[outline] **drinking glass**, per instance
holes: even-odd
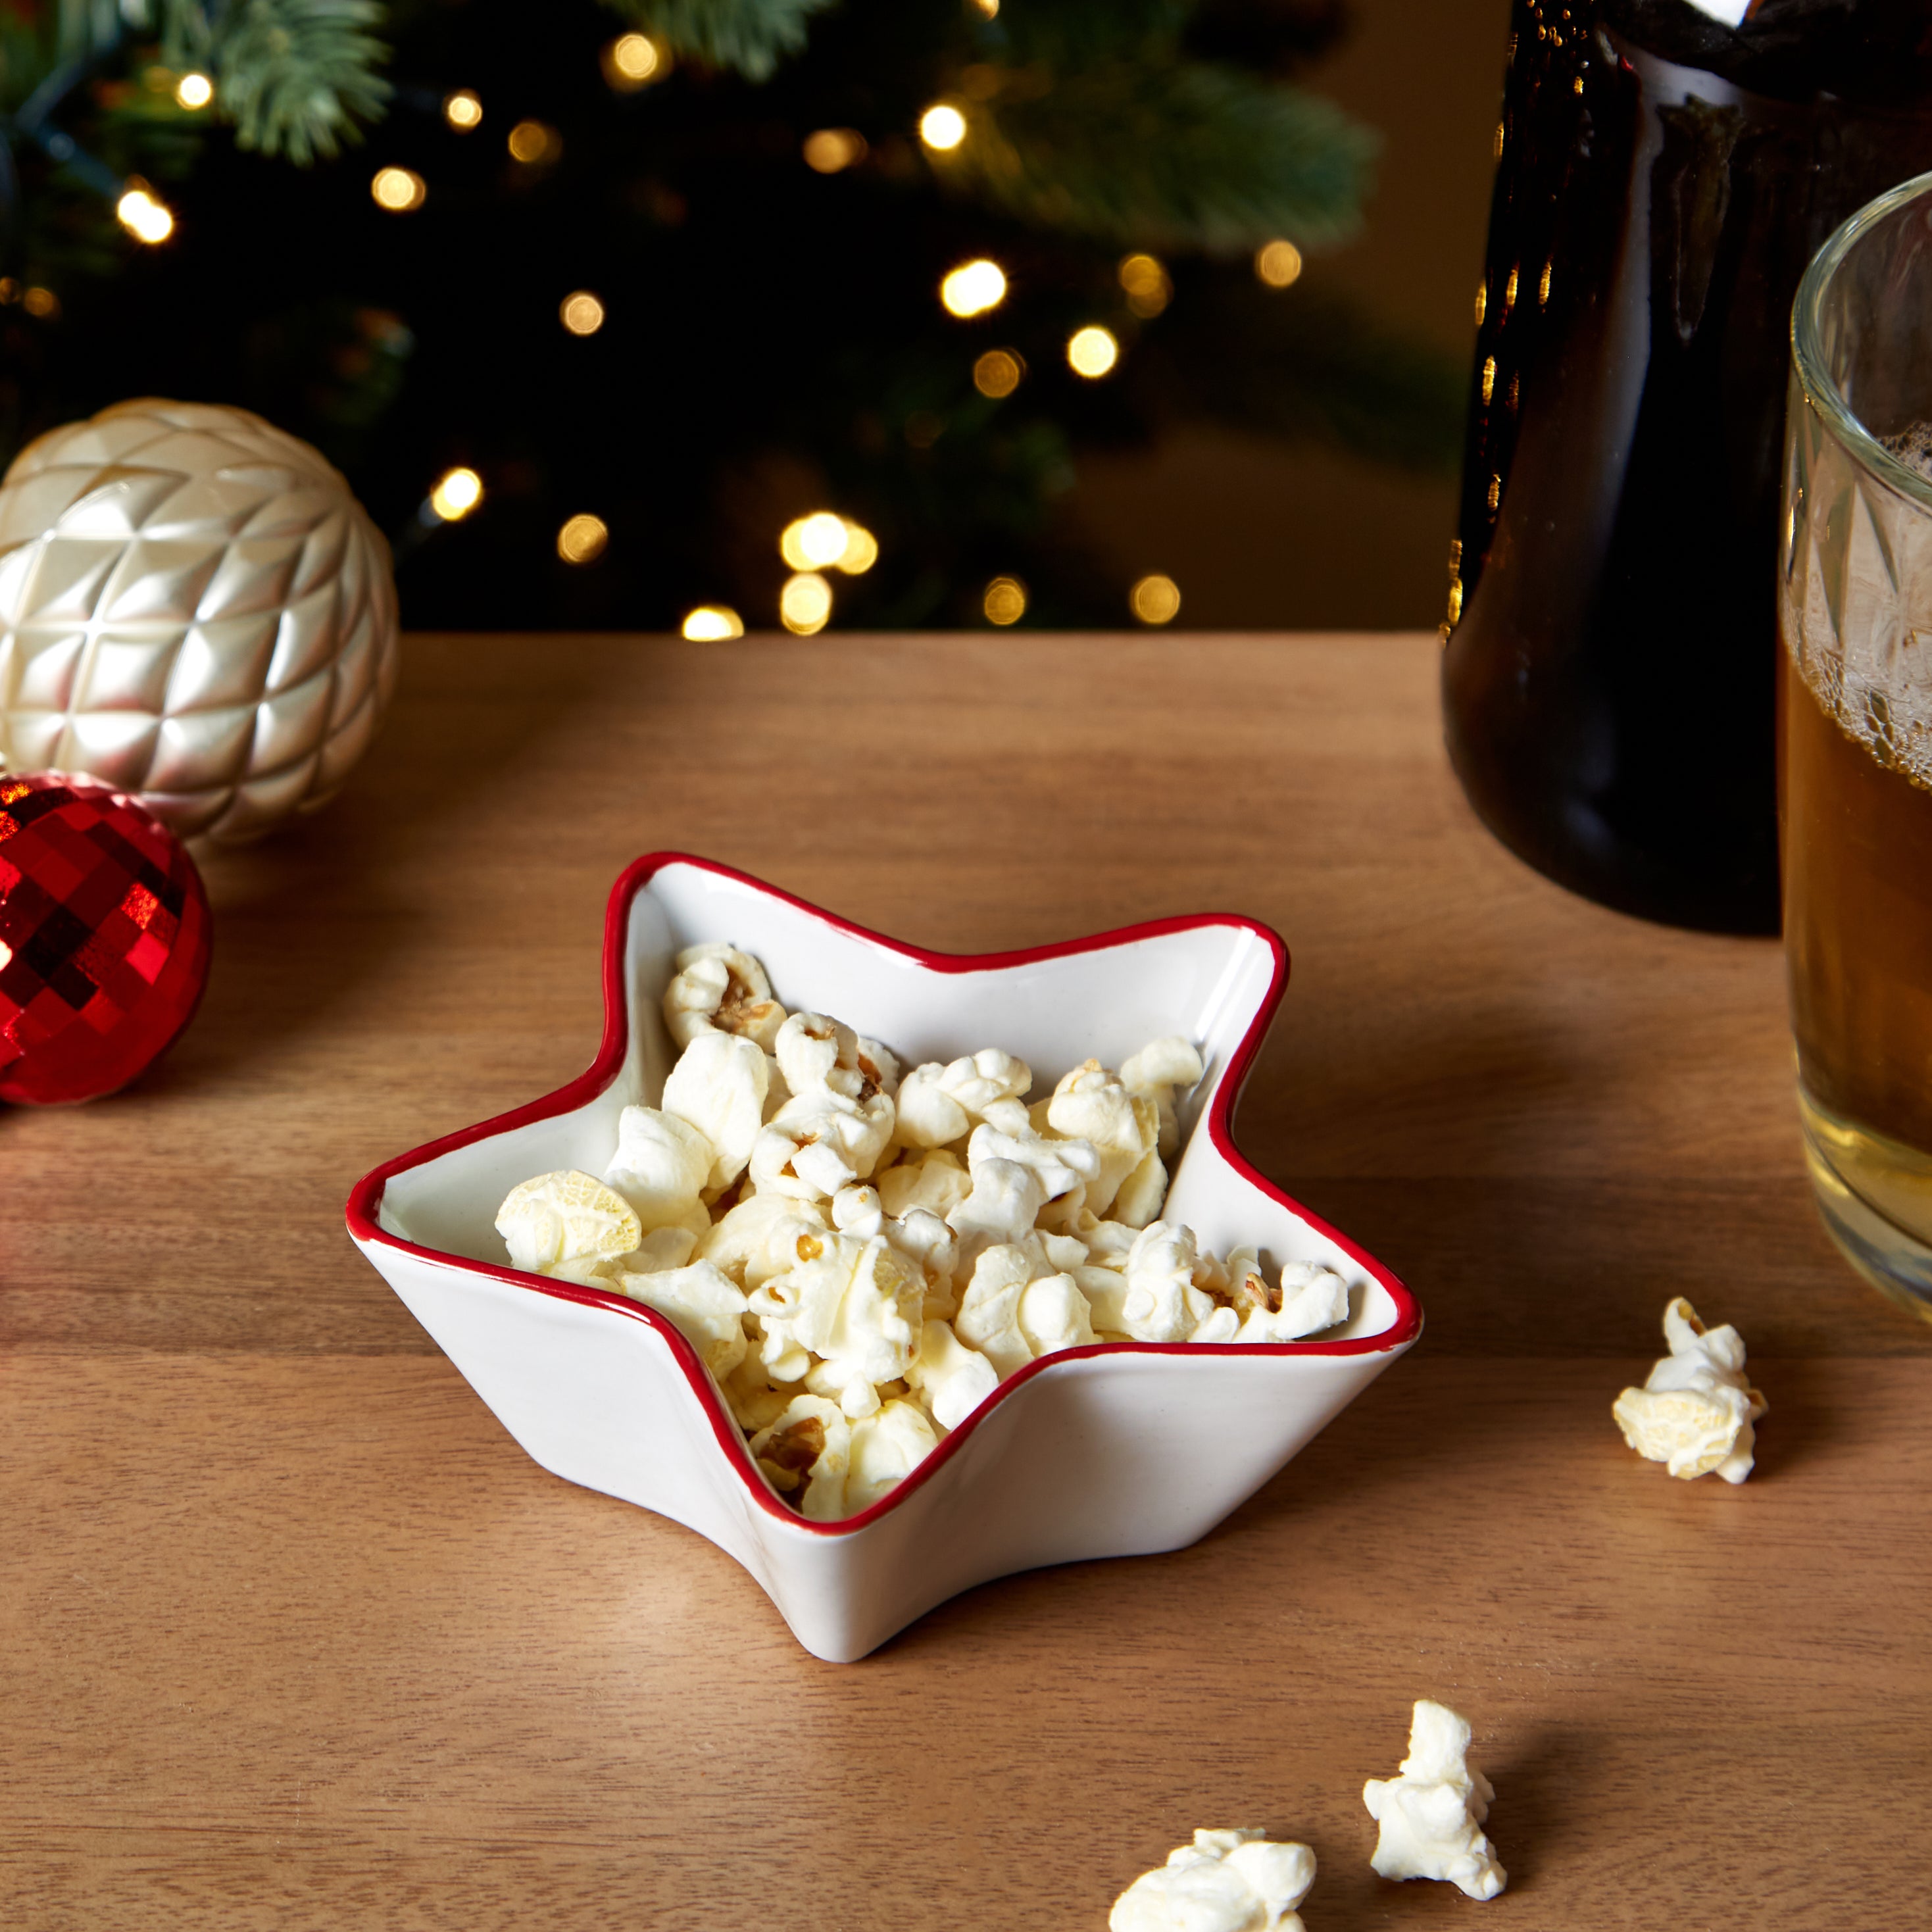
[[[1852,216],[1820,251],[1802,280],[1793,312],[1780,564],[1780,818],[1785,936],[1805,1155],[1827,1228],[1854,1266],[1890,1296],[1932,1319],[1932,173],[1905,182]]]

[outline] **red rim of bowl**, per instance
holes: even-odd
[[[639,857],[617,879],[608,904],[602,964],[606,1027],[596,1058],[582,1075],[543,1097],[416,1148],[378,1166],[357,1182],[346,1202],[346,1220],[352,1238],[436,1264],[640,1321],[664,1337],[725,1454],[764,1512],[790,1528],[819,1535],[847,1535],[867,1526],[931,1478],[998,1404],[1043,1371],[1070,1361],[1113,1354],[1200,1356],[1193,1343],[1099,1342],[1041,1357],[1009,1376],[896,1487],[862,1512],[829,1522],[808,1520],[782,1499],[758,1468],[744,1436],[692,1344],[667,1317],[626,1296],[448,1254],[391,1234],[379,1226],[380,1207],[388,1179],[464,1146],[584,1104],[602,1092],[620,1072],[629,1048],[629,1021],[623,969],[630,908],[636,896],[660,870],[681,866],[734,882],[808,914],[838,931],[944,974],[994,970],[1112,948],[1163,934],[1210,928],[1238,928],[1260,938],[1272,953],[1271,982],[1247,1029],[1232,1051],[1204,1124],[1211,1143],[1234,1169],[1264,1195],[1343,1250],[1391,1297],[1396,1312],[1392,1324],[1375,1336],[1328,1342],[1214,1345],[1216,1356],[1349,1356],[1397,1352],[1416,1339],[1423,1323],[1420,1303],[1400,1279],[1356,1244],[1268,1180],[1239,1154],[1229,1131],[1232,1109],[1286,989],[1290,958],[1284,941],[1269,926],[1240,915],[1208,914],[1153,920],[1044,946],[985,954],[947,954],[908,945],[865,928],[740,871],[694,855],[665,850]]]

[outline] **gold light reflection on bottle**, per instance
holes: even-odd
[[[635,32],[625,34],[608,44],[601,52],[600,63],[608,84],[620,92],[635,92],[658,76],[667,64],[662,50],[649,36]]]
[[[515,161],[528,165],[560,159],[562,145],[560,136],[551,128],[532,118],[517,122],[507,138],[507,148]]]
[[[1482,368],[1480,380],[1480,394],[1482,400],[1486,406],[1492,399],[1496,370],[1496,360],[1492,356],[1486,358]]]
[[[1504,294],[1504,311],[1506,316],[1513,308],[1517,294],[1518,285],[1518,268],[1513,265],[1507,279]]]
[[[1178,614],[1181,602],[1180,593],[1172,578],[1156,572],[1142,578],[1132,586],[1129,600],[1133,615],[1143,623],[1155,626],[1166,625]]]
[[[446,96],[442,105],[442,113],[446,123],[452,129],[463,133],[477,128],[484,116],[479,97],[472,91],[466,88],[454,91]]]
[[[1024,364],[1015,351],[994,349],[982,354],[974,364],[974,380],[976,389],[990,398],[1001,399],[1012,394],[1018,387],[1024,372]]]
[[[1492,142],[1492,158],[1498,162],[1501,159],[1504,146],[1505,131],[1504,122],[1499,120],[1496,127]]]
[[[832,602],[830,587],[825,578],[813,572],[796,574],[788,579],[780,592],[779,608],[780,620],[788,630],[800,635],[811,635],[822,629],[829,620]]]
[[[1488,510],[1493,514],[1499,508],[1501,480],[1499,474],[1492,474],[1486,494],[1486,504]]]
[[[1279,238],[1269,242],[1257,251],[1254,259],[1255,273],[1266,286],[1278,289],[1288,287],[1300,277],[1304,265],[1301,253],[1292,242]]]
[[[388,166],[379,170],[371,180],[370,194],[378,206],[390,213],[410,212],[421,206],[426,198],[426,187],[422,178],[411,170]]]
[[[481,503],[484,493],[481,478],[474,470],[463,466],[447,470],[431,490],[428,502],[432,510],[444,522],[459,521],[469,514]]]
[[[574,566],[590,563],[602,555],[608,545],[608,527],[597,515],[580,512],[568,518],[559,530],[556,542],[556,554],[564,561]]]
[[[921,117],[919,124],[920,138],[927,147],[939,152],[956,149],[963,142],[968,129],[965,118],[956,107],[942,102],[929,107]]]
[[[738,613],[730,607],[721,605],[700,605],[686,614],[681,626],[681,636],[690,641],[724,641],[743,636],[744,626]]]
[[[211,76],[198,70],[191,70],[182,75],[176,84],[172,92],[178,106],[191,111],[205,108],[212,102],[215,91]]]
[[[1109,331],[1097,325],[1089,325],[1076,331],[1067,343],[1066,356],[1070,366],[1078,374],[1090,380],[1096,380],[1108,374],[1118,363],[1119,352],[1118,340]]]
[[[802,155],[808,166],[820,174],[831,175],[859,164],[868,152],[868,146],[862,135],[849,127],[819,129],[807,136],[802,144]]]
[[[1480,327],[1484,319],[1486,309],[1486,283],[1480,281],[1474,299],[1474,310],[1475,325]]]
[[[965,263],[950,272],[943,280],[939,290],[942,304],[951,314],[963,319],[984,313],[999,305],[1007,292],[1006,278],[997,264],[982,257]]]
[[[116,217],[124,226],[144,244],[157,245],[167,239],[175,227],[174,216],[139,177],[130,177],[116,206]]]
[[[1126,296],[1129,308],[1137,316],[1149,320],[1162,312],[1172,299],[1172,284],[1165,266],[1158,259],[1148,254],[1132,254],[1122,260],[1117,272],[1120,285]]]
[[[1014,577],[1003,575],[992,579],[986,586],[982,596],[982,610],[988,622],[1002,628],[1018,622],[1027,608],[1027,593],[1023,583]]]
[[[1553,270],[1553,260],[1546,262],[1540,278],[1538,286],[1538,303],[1540,307],[1546,305],[1550,297]]]
[[[588,290],[578,290],[566,296],[560,306],[559,316],[566,331],[582,338],[594,334],[604,325],[607,314],[601,299]]]

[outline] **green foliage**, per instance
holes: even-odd
[[[236,127],[239,145],[303,165],[336,154],[344,142],[360,138],[357,123],[380,116],[392,91],[376,70],[388,51],[372,31],[384,17],[380,0],[218,0],[211,7],[195,0],[160,0],[162,59],[172,68],[204,68],[216,82],[216,111]]]
[[[606,0],[616,12],[668,44],[675,55],[708,65],[732,70],[755,82],[768,78],[783,58],[798,52],[805,44],[808,18],[831,4],[832,0]]]
[[[1277,236],[1316,245],[1344,238],[1355,229],[1376,146],[1374,136],[1325,100],[1204,62],[1148,64],[1120,59],[1064,74],[1044,86],[1030,69],[1006,70],[980,88],[991,97],[969,109],[969,138],[958,148],[935,158],[935,172],[956,189],[1033,224],[1123,244],[1226,254],[1251,249]]]

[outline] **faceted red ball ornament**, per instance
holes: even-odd
[[[0,1101],[35,1105],[82,1100],[116,1090],[143,1071],[187,1025],[204,991],[210,958],[211,918],[197,867],[179,838],[134,798],[89,778],[50,772],[17,778],[0,774]]]

